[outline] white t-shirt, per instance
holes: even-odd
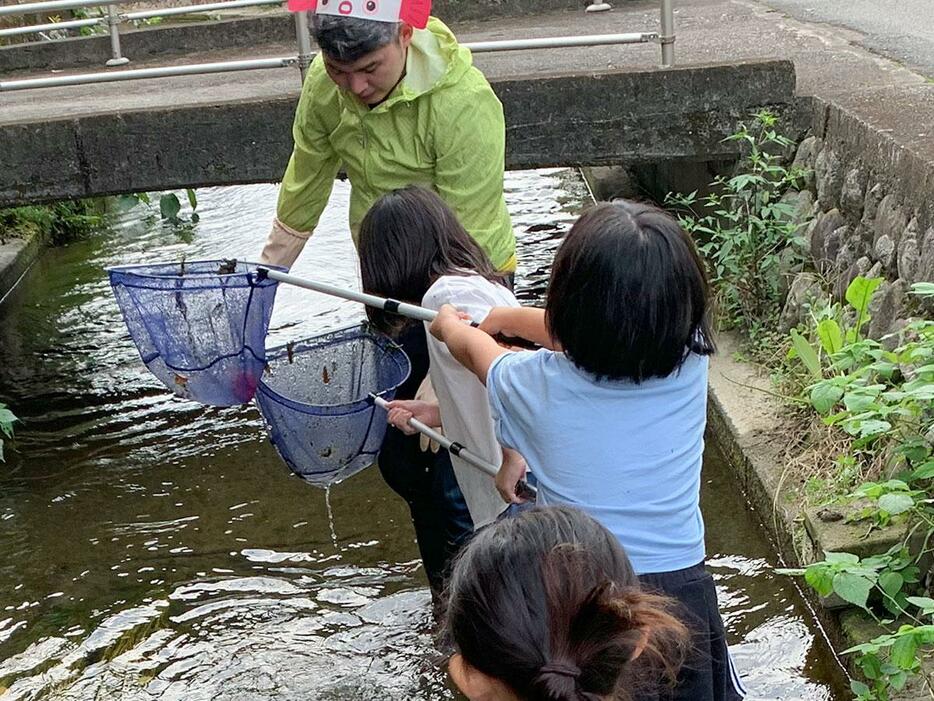
[[[462,366],[450,353],[446,346],[428,333],[431,381],[439,403],[444,432],[447,437],[497,466],[502,463],[502,449],[497,440],[486,389],[473,373]],[[517,300],[507,288],[477,275],[462,276],[448,275],[440,278],[429,288],[422,301],[423,306],[437,311],[444,304],[451,304],[470,315],[474,321],[481,322],[494,306],[519,307]],[[495,490],[494,479],[452,454],[452,461],[457,479],[476,529],[493,522],[508,506]]]

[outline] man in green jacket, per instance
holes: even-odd
[[[263,262],[291,267],[316,225],[329,197],[337,173],[342,163],[352,187],[350,205],[350,229],[354,238],[364,214],[381,194],[411,184],[423,184],[437,191],[501,272],[512,273],[515,269],[515,238],[503,196],[505,133],[502,106],[482,73],[472,65],[469,49],[459,46],[451,31],[438,19],[430,17],[424,30],[407,24],[316,14],[313,33],[322,51],[313,60],[304,84],[293,127],[294,149],[280,189],[275,223],[263,253]],[[339,0],[323,0],[335,5]]]
[[[414,183],[432,188],[444,199],[499,270],[508,275],[516,271],[515,238],[503,196],[505,133],[502,106],[484,77],[472,64],[471,56],[441,21],[429,17],[430,0],[290,0],[290,10],[314,10],[312,32],[321,50],[309,67],[293,126],[294,148],[280,189],[276,217],[261,258],[266,263],[291,267],[318,223],[341,165],[351,182],[350,229],[355,240],[363,216],[375,200],[388,191]],[[421,556],[434,596],[441,592],[444,572],[456,551],[472,532],[472,523],[446,451],[421,452],[418,441],[389,426],[379,457],[380,471],[386,481],[409,505]],[[398,399],[412,398],[428,371],[428,357],[423,325],[417,323],[399,341],[413,362],[409,380],[395,393]]]

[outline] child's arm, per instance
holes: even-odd
[[[555,344],[547,330],[544,309],[529,307],[494,307],[480,325],[479,329],[492,336],[500,335],[508,337],[518,337],[531,341],[539,346],[555,351]]]
[[[407,435],[413,435],[419,431],[407,425],[408,420],[414,418],[430,427],[437,428],[442,426],[439,403],[435,402],[430,402],[419,400],[395,400],[389,403],[387,421]]]
[[[492,363],[497,357],[511,351],[503,348],[489,335],[483,331],[466,324],[453,306],[445,304],[440,309],[436,318],[430,326],[430,331],[434,337],[446,344],[453,357],[466,368],[475,374],[482,383],[486,385],[487,374]]]
[[[495,485],[501,497],[508,503],[524,503],[526,500],[516,494],[517,483],[526,476],[527,468],[526,461],[517,451],[503,447],[502,449],[503,461],[495,479]]]

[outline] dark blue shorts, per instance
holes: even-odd
[[[419,449],[419,435],[407,436],[391,425],[387,430],[378,461],[380,471],[385,481],[408,504],[420,553],[434,599],[443,591],[445,579],[454,557],[473,532],[473,526],[466,502],[458,485],[448,452],[444,450],[435,453]],[[429,361],[424,325],[420,322],[411,326],[397,341],[410,358],[412,369],[409,377],[396,393],[398,399],[412,399],[428,371]]]
[[[679,675],[679,683],[675,689],[662,691],[657,698],[661,701],[739,701],[747,693],[729,655],[724,628],[718,605],[714,581],[702,562],[689,568],[668,572],[640,575],[639,579],[645,590],[668,596],[678,601],[680,618],[691,630],[693,638],[693,652]]]

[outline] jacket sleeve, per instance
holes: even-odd
[[[261,256],[262,262],[290,267],[304,246],[316,226],[329,198],[340,162],[329,140],[329,131],[325,124],[327,113],[337,107],[332,91],[320,90],[321,69],[308,76],[296,113],[292,129],[294,147],[279,190],[276,219]]]
[[[461,223],[488,255],[498,269],[505,270],[514,263],[515,242],[503,196],[505,157],[505,127],[502,105],[489,86],[485,85],[482,89],[471,90],[439,115],[439,127],[435,136],[435,190],[456,213]]]

